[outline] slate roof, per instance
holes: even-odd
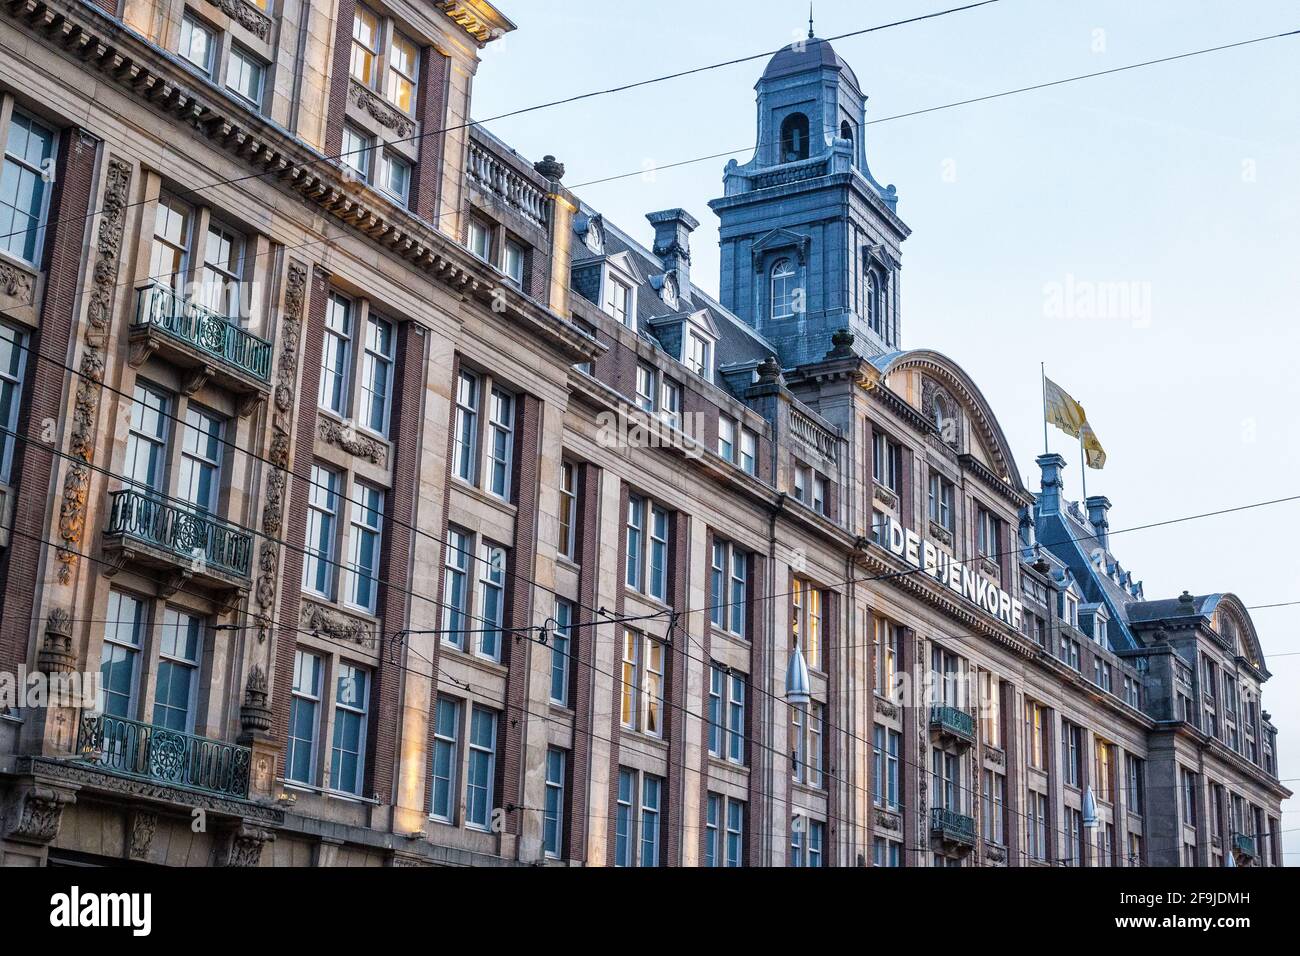
[[[792,43],[776,53],[769,62],[762,76],[762,80],[769,80],[820,68],[838,68],[846,74],[855,88],[860,88],[856,75],[846,61],[835,52],[830,42],[819,38],[812,38]]]

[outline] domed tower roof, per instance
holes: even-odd
[[[839,56],[828,41],[813,37],[789,45],[777,52],[769,62],[759,82],[826,68],[837,69],[844,73],[855,88],[860,89],[856,76],[848,63]]]

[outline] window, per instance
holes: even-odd
[[[285,774],[287,780],[311,785],[315,781],[317,740],[321,694],[322,662],[320,656],[299,649],[295,654],[291,693],[288,737],[286,745]]]
[[[468,745],[468,759],[466,775],[465,814],[466,825],[472,828],[486,830],[490,828],[493,805],[492,800],[496,753],[497,716],[494,712],[476,705],[472,707]]]
[[[630,306],[632,294],[629,286],[622,281],[611,277],[609,281],[609,291],[606,306],[606,312],[622,325],[634,327],[634,321],[630,315]]]
[[[412,172],[412,164],[390,151],[386,150],[380,154],[377,181],[378,188],[401,206],[408,205]]]
[[[980,556],[994,560],[1000,557],[1000,521],[994,514],[980,505],[977,512],[977,551]]]
[[[232,44],[226,70],[226,85],[228,89],[260,111],[262,103],[265,71],[265,65],[251,54],[239,46]]]
[[[156,204],[149,273],[151,280],[180,294],[188,279],[188,260],[191,234],[192,211],[190,207],[170,195],[162,195]]]
[[[379,47],[380,26],[379,17],[363,6],[357,5],[355,9],[352,35],[353,39],[350,62],[351,76],[365,86],[374,88],[376,80],[376,69]]]
[[[655,384],[656,374],[654,368],[640,363],[637,368],[636,389],[636,403],[638,407],[647,412],[653,412],[655,407]]]
[[[439,695],[436,703],[434,744],[432,758],[431,817],[444,822],[452,822],[455,808],[456,780],[460,715],[460,703]]]
[[[130,416],[124,478],[131,484],[143,490],[162,490],[165,484],[167,426],[170,419],[169,398],[137,381],[133,390],[133,400]]]
[[[477,631],[478,645],[477,654],[490,660],[499,661],[501,656],[502,628],[504,621],[505,584],[506,572],[506,553],[503,548],[484,542],[481,547],[478,602],[479,614],[473,630]]]
[[[1128,835],[1129,844],[1128,855],[1128,866],[1139,867],[1143,865],[1143,844],[1141,834],[1135,833],[1130,831]]]
[[[936,472],[931,472],[929,478],[929,491],[928,495],[929,519],[944,530],[950,532],[954,531],[954,484]]]
[[[443,640],[459,649],[464,650],[466,623],[469,611],[468,574],[468,563],[472,553],[470,536],[464,532],[454,528],[449,528],[447,542],[444,552],[443,611]]]
[[[507,240],[504,245],[504,255],[503,270],[515,285],[522,286],[524,281],[525,257],[525,250],[523,246],[512,240]]]
[[[873,729],[873,783],[872,792],[874,804],[895,811],[901,806],[899,773],[901,748],[901,736],[898,732],[876,723]]]
[[[26,363],[27,336],[15,328],[0,321],[0,430],[0,478],[0,484],[7,484],[11,481],[13,457],[21,398],[23,374]],[[134,424],[134,407],[131,420]]]
[[[370,136],[350,124],[345,124],[343,129],[342,148],[340,158],[345,168],[345,172],[349,170],[364,182],[369,182],[374,143]]]
[[[986,746],[1002,748],[1001,680],[991,673],[985,671],[980,673],[981,690],[980,713],[981,734]]]
[[[351,349],[353,303],[331,291],[326,306],[323,353],[318,394],[318,406],[346,418],[348,407],[348,385]]]
[[[1064,783],[1075,788],[1081,787],[1083,773],[1082,728],[1066,721],[1062,721],[1062,762],[1061,767]]]
[[[1112,777],[1113,769],[1113,745],[1099,738],[1094,738],[1094,758],[1093,779],[1095,795],[1098,800],[1112,802],[1114,798]]]
[[[792,643],[800,646],[809,668],[820,669],[822,662],[822,591],[803,578],[795,577],[792,582],[791,605],[792,616],[791,625]]]
[[[875,641],[875,690],[878,695],[894,700],[898,696],[897,677],[902,660],[902,628],[887,618],[874,616]]]
[[[242,321],[241,293],[242,285],[241,279],[244,261],[244,238],[239,233],[210,221],[203,249],[203,266],[200,281],[199,302],[208,309],[235,322]]]
[[[667,566],[669,535],[669,515],[665,509],[649,503],[647,499],[635,495],[629,498],[627,528],[626,585],[661,601],[667,601]]]
[[[706,830],[705,867],[743,867],[743,834],[745,803],[710,791],[707,795],[706,810]]]
[[[823,853],[825,822],[809,819],[797,815],[792,823],[791,836],[791,867],[810,867],[819,868],[823,866]]]
[[[367,712],[369,687],[368,672],[349,664],[340,664],[338,668],[334,723],[334,734],[331,761],[332,789],[360,796],[363,786]]]
[[[1081,670],[1080,659],[1080,647],[1078,642],[1068,637],[1063,633],[1060,640],[1060,659],[1068,666],[1077,671]]]
[[[1062,616],[1066,624],[1074,628],[1078,628],[1078,600],[1075,595],[1067,591],[1062,593]]]
[[[179,54],[205,75],[211,76],[215,59],[216,37],[214,32],[187,12],[183,16],[181,26]]]
[[[809,155],[809,120],[806,114],[795,112],[785,117],[781,125],[781,162],[785,163],[807,159]]]
[[[1103,691],[1110,692],[1112,689],[1112,681],[1113,681],[1111,664],[1098,657],[1094,659],[1094,681]]]
[[[145,621],[145,605],[141,600],[114,589],[109,594],[101,661],[101,679],[103,690],[103,711],[105,715],[135,719],[136,710],[139,658]]]
[[[159,651],[159,659],[152,724],[181,733],[193,733],[199,681],[200,654],[202,641],[202,622],[197,616],[169,607],[164,612]]]
[[[711,755],[741,765],[745,764],[745,714],[746,676],[716,663],[710,666],[709,718],[709,751]]]
[[[489,228],[482,222],[476,219],[471,219],[468,228],[468,238],[467,245],[470,251],[479,258],[485,261],[490,261],[491,236]]]
[[[961,760],[956,754],[940,750],[931,750],[932,785],[934,806],[961,813],[964,804],[963,795],[964,788],[961,781]]]
[[[564,706],[568,706],[570,677],[570,663],[572,640],[572,630],[573,606],[570,602],[557,598],[554,615],[555,627],[550,635],[551,651],[551,675],[550,698],[553,702]]]
[[[749,430],[742,427],[741,432],[740,457],[740,466],[747,474],[756,475],[757,435]]]
[[[578,517],[578,489],[577,468],[571,463],[562,461],[560,469],[560,531],[559,554],[571,560],[576,560],[576,533]]]
[[[417,70],[419,53],[415,43],[394,30],[389,50],[388,63],[388,74],[385,95],[389,101],[408,114],[413,114],[416,103]]]
[[[882,837],[874,837],[873,842],[873,866],[880,867],[902,867],[902,843]]]
[[[745,620],[748,569],[748,558],[745,553],[728,542],[716,538],[713,542],[710,575],[710,618],[713,625],[741,637],[746,635]]]
[[[1134,815],[1142,815],[1145,811],[1145,793],[1144,784],[1145,780],[1144,761],[1140,758],[1129,755],[1126,759],[1127,779],[1127,810]]]
[[[901,485],[902,467],[902,446],[881,432],[873,432],[872,476],[874,481],[886,488],[898,493]]]
[[[868,270],[866,277],[866,303],[868,326],[879,335],[882,327],[882,314],[880,288],[880,284],[875,272]]]
[[[790,259],[781,259],[774,264],[771,271],[771,318],[775,320],[790,318],[796,314],[800,296],[796,286],[797,271]]]
[[[623,726],[653,736],[663,736],[663,716],[664,644],[630,628],[625,628],[622,645],[622,668],[621,721]]]
[[[48,206],[49,190],[53,180],[56,134],[52,130],[15,109],[10,121],[0,182],[0,250],[33,265],[40,258],[41,232]]]
[[[186,411],[183,430],[179,480],[177,487],[177,497],[189,503],[202,512],[216,512],[220,485],[221,442],[222,422],[191,404]]]
[[[490,397],[486,455],[487,459],[488,488],[493,495],[509,501],[511,490],[511,468],[513,456],[514,432],[514,398],[499,388],[493,388]]]
[[[471,483],[475,482],[475,451],[477,443],[477,422],[479,402],[479,380],[472,372],[460,371],[458,379],[456,398],[455,427],[455,441],[453,455],[453,471],[456,477]]]
[[[984,783],[982,796],[983,804],[983,825],[984,837],[992,842],[1006,845],[1005,818],[1006,776],[989,769],[984,769]]]
[[[543,814],[543,851],[548,858],[559,859],[562,855],[563,824],[564,814],[564,786],[566,755],[565,751],[550,746],[547,751],[544,807]]]
[[[734,421],[725,417],[719,417],[719,439],[718,452],[719,456],[730,462],[734,462],[736,457],[736,426]]]
[[[686,336],[685,364],[691,371],[707,380],[711,380],[711,356],[712,342],[691,329],[687,329]]]
[[[619,768],[616,814],[616,840],[614,860],[615,866],[658,867],[661,861],[661,823],[663,779],[626,768]]]
[[[1042,770],[1047,767],[1046,752],[1046,738],[1044,733],[1046,712],[1044,706],[1036,702],[1025,699],[1025,734],[1027,754],[1027,761],[1030,767]]]
[[[963,684],[961,678],[961,661],[957,655],[935,644],[932,648],[931,660],[933,677],[934,703],[955,707],[964,707]]]
[[[811,701],[806,710],[791,706],[790,745],[792,756],[792,775],[794,780],[815,788],[821,788],[823,784],[823,704]]]
[[[338,511],[340,477],[338,473],[319,465],[312,465],[310,480],[303,588],[332,601],[334,594],[335,568],[335,542]]]
[[[1026,830],[1029,858],[1034,861],[1045,862],[1048,858],[1048,832],[1050,824],[1047,794],[1031,791],[1027,795],[1027,809]]]
[[[376,610],[384,498],[383,491],[357,482],[354,486],[354,499],[351,505],[352,512],[349,545],[349,560],[346,569],[345,600],[350,604],[371,613]]]
[[[1198,775],[1184,768],[1180,768],[1182,823],[1187,826],[1195,827],[1197,823],[1197,797]]]
[[[1084,830],[1081,810],[1068,807],[1065,810],[1066,834],[1066,853],[1063,861],[1067,866],[1078,867],[1083,865],[1083,852]]]
[[[363,427],[387,437],[394,351],[393,327],[390,323],[372,314],[367,317],[362,365],[360,418]]]

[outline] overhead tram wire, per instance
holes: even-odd
[[[781,50],[768,50],[646,79],[590,91],[511,110],[479,120],[470,119],[460,123],[421,131],[410,136],[387,141],[389,145],[414,142],[479,125],[647,86],[773,56]],[[1001,0],[980,0],[972,3],[863,28],[826,38],[822,42],[845,39],[921,22],[994,4]],[[273,170],[218,180],[190,188],[175,195],[188,196],[206,190],[279,175]],[[359,151],[351,151],[333,155],[322,155],[297,165],[293,168],[307,168],[324,163],[336,162]],[[88,220],[105,211],[102,207],[81,217],[74,216],[58,220],[48,225]],[[123,209],[143,204],[151,200],[139,200],[117,207]],[[0,235],[3,240],[16,233]]]

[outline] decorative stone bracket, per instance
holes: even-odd
[[[41,845],[51,843],[59,834],[64,807],[75,802],[75,792],[43,785],[39,782],[32,784],[15,799],[5,815],[3,831],[5,838],[13,841]]]

